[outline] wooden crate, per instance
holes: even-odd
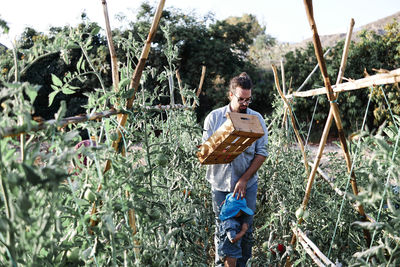
[[[199,147],[199,151],[197,152],[197,156],[201,164],[224,164],[232,162],[235,158],[245,150],[255,141],[259,138],[264,135],[263,129],[258,117],[256,115],[252,115],[230,112],[232,113],[227,113],[227,119],[225,123],[220,126],[208,140]]]

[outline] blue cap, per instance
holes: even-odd
[[[220,213],[220,218],[223,222],[224,221],[237,215],[237,213],[241,210],[244,212],[249,215],[253,215],[254,213],[248,206],[247,208],[247,203],[245,198],[241,199],[241,198],[237,199],[237,198],[233,196],[233,193],[229,193],[226,197]]]

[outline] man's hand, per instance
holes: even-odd
[[[245,197],[247,184],[248,180],[253,176],[260,167],[264,161],[265,161],[266,157],[261,155],[256,154],[253,160],[247,170],[243,174],[237,182],[234,189],[233,194],[234,198],[235,197],[237,193],[237,199],[242,198],[242,199]]]
[[[236,184],[233,193],[233,197],[235,197],[235,195],[237,199],[241,198],[242,199],[244,198],[246,194],[247,182],[245,179],[239,179]],[[237,193],[237,196],[236,195]]]

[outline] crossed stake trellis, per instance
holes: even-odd
[[[333,119],[335,120],[342,149],[344,154],[354,195],[358,194],[356,178],[352,169],[352,164],[346,141],[344,134],[337,102],[338,93],[379,85],[396,83],[400,82],[400,68],[389,72],[382,73],[346,83],[341,83],[343,78],[354,21],[352,20],[347,35],[341,63],[336,84],[334,87],[331,86],[322,52],[322,48],[313,15],[312,0],[303,0],[305,5],[308,18],[313,34],[313,39],[315,51],[320,69],[324,80],[325,87],[303,92],[295,92],[288,95],[284,95],[280,87],[275,65],[273,68],[276,87],[285,105],[285,119],[288,112],[290,116],[292,125],[303,155],[305,167],[307,171],[308,179],[305,195],[301,207],[305,210],[309,201],[310,195],[316,172],[319,172],[323,178],[328,181],[325,174],[319,169],[319,165],[327,139]],[[303,142],[297,130],[289,100],[295,97],[306,97],[324,94],[326,92],[330,105],[330,110],[320,142],[317,154],[313,163],[308,163],[304,149]],[[126,122],[128,114],[113,109],[106,111],[94,114],[73,117],[64,119],[60,121],[53,120],[40,124],[33,130],[35,131],[43,129],[51,125],[62,127],[68,124],[73,123],[90,120],[95,120],[112,115],[117,115],[119,126],[122,129]],[[149,53],[151,41],[157,28],[165,2],[165,0],[160,0],[146,43],[143,49],[141,57],[133,75],[130,86],[136,93],[140,80],[141,75]],[[297,239],[318,266],[334,265],[302,231],[297,227],[303,222],[301,217],[293,229],[294,234],[291,242],[293,246]],[[112,56],[113,74],[113,80],[114,88],[118,88],[118,70],[116,66],[116,58],[109,27],[108,14],[106,0],[102,0],[105,15],[108,39]],[[0,132],[0,137],[21,135],[23,133],[16,129],[10,128]],[[129,210],[129,224],[132,229],[134,235],[137,231],[134,215],[134,210]],[[365,221],[375,221],[372,217],[365,213],[363,206],[359,203],[357,210]],[[196,95],[199,95],[204,78],[205,68],[203,67],[199,88]],[[364,234],[368,246],[371,242],[371,237],[368,231],[364,229]],[[113,147],[118,151],[118,145],[121,139],[121,135],[119,131],[119,138],[113,142]],[[135,97],[133,95],[126,105],[127,110],[131,108]],[[174,105],[170,108],[188,108],[183,98],[184,105]],[[345,195],[345,193],[334,187],[335,192],[341,195]],[[108,161],[105,168],[104,172],[108,171],[110,167],[110,161]],[[154,107],[160,109],[169,108],[171,107]],[[290,265],[289,257],[285,265]],[[93,206],[92,213],[96,212],[95,206]],[[309,171],[309,164],[312,168],[311,173]],[[97,222],[91,221],[92,225]],[[179,81],[179,72],[177,76]],[[97,188],[100,190],[101,186]]]
[[[317,170],[323,178],[327,176],[319,169],[319,165],[331,126],[334,118],[337,129],[340,143],[343,151],[354,196],[359,194],[357,183],[345,137],[338,107],[337,100],[339,92],[354,90],[379,85],[397,83],[400,81],[400,69],[367,77],[359,80],[342,83],[344,71],[345,70],[352,32],[354,24],[354,20],[352,18],[346,38],[340,67],[335,88],[332,88],[328,75],[323,55],[321,44],[313,14],[312,0],[304,0],[308,20],[313,33],[313,41],[315,52],[320,70],[323,77],[325,87],[304,92],[296,92],[285,96],[280,87],[276,67],[272,65],[274,74],[276,87],[284,103],[285,109],[285,119],[288,112],[291,119],[290,120],[303,155],[305,167],[307,172],[308,178],[305,194],[301,206],[304,211],[308,204],[313,183]],[[321,138],[317,154],[313,163],[309,163],[312,167],[310,174],[309,170],[309,164],[307,160],[304,148],[304,144],[296,127],[295,119],[288,99],[296,97],[305,97],[324,94],[325,92],[330,104],[330,110]],[[303,219],[301,217],[293,228],[294,233],[290,244],[294,245],[297,238],[300,243],[313,260],[319,266],[335,266],[335,264],[327,258],[309,238],[297,227],[302,223]],[[363,221],[375,221],[372,217],[366,214],[362,205],[358,204],[356,208],[360,215]],[[364,229],[363,231],[368,247],[371,243],[371,236],[368,230]],[[345,193],[334,187],[335,192],[345,197]],[[290,266],[290,260],[288,256],[285,266]],[[282,80],[285,80],[283,75]]]

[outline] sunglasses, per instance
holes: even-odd
[[[243,104],[245,103],[249,104],[252,103],[252,97],[246,99],[239,97],[235,94],[233,94],[238,100],[239,104]]]

